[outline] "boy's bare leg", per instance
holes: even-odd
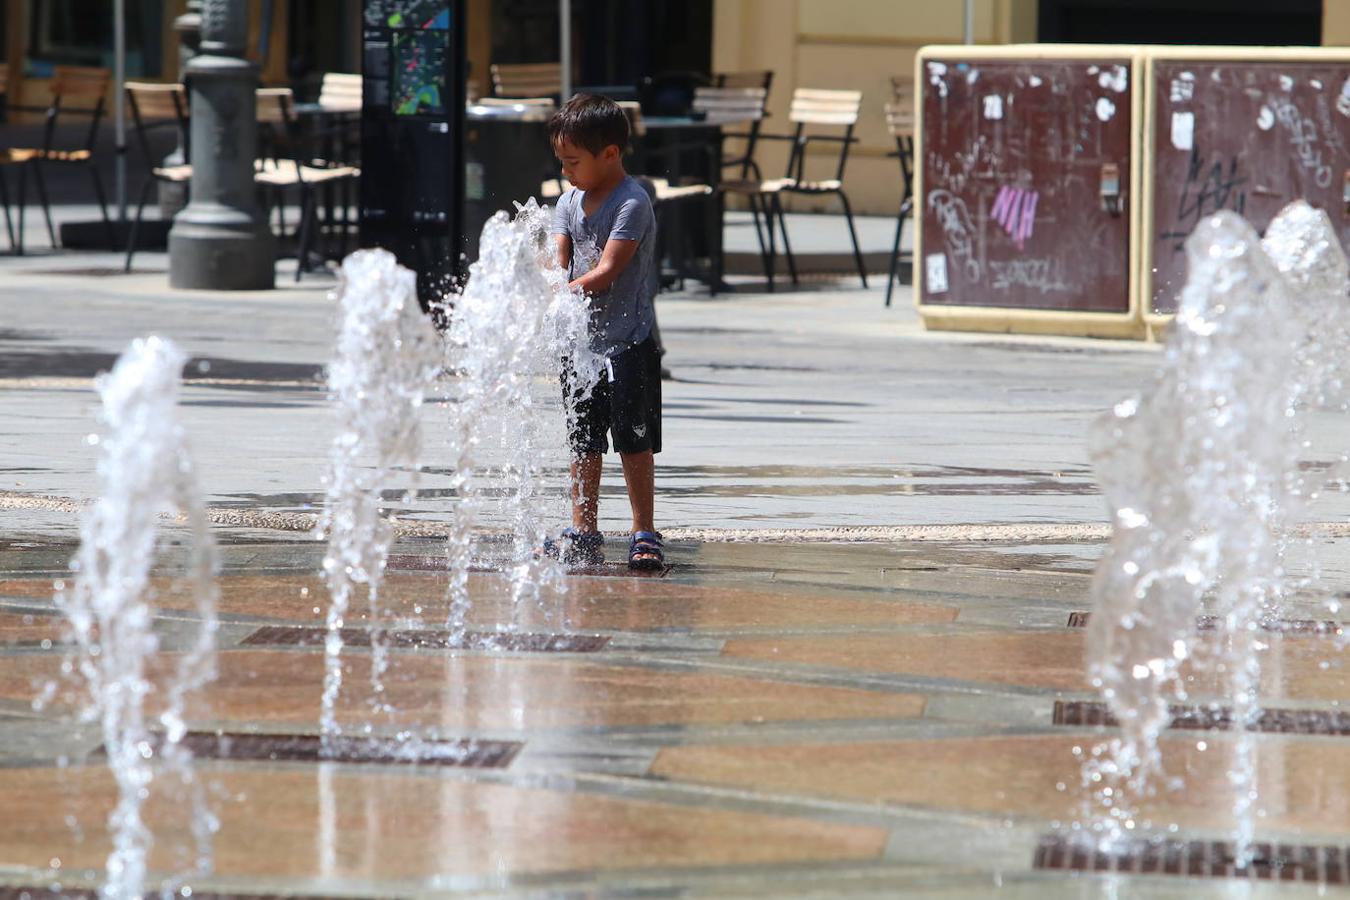
[[[635,453],[620,453],[624,476],[632,512],[632,531],[654,532],[654,455],[651,450]]]
[[[589,454],[573,461],[570,468],[572,498],[572,523],[574,528],[583,533],[592,533],[598,531],[598,497],[602,467],[602,454]]]

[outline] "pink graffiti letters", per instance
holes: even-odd
[[[1039,197],[1038,192],[1005,186],[1001,187],[990,215],[1013,239],[1019,251],[1024,249],[1026,240],[1031,237],[1034,229],[1035,212]]]

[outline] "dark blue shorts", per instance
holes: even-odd
[[[578,399],[572,386],[564,375],[564,397],[569,413],[569,443],[575,457],[607,452],[609,448],[608,434],[613,436],[613,448],[620,453],[661,452],[661,397],[660,356],[655,337],[649,336],[646,340],[610,358],[591,397]]]

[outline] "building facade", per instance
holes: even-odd
[[[891,78],[911,79],[915,54],[925,44],[962,42],[965,4],[955,0],[645,0],[572,0],[576,84],[622,84],[656,72],[774,70],[768,130],[785,130],[789,99],[795,87],[859,89],[865,97],[847,180],[859,211],[891,215],[899,201],[900,181],[882,108],[892,93]],[[974,0],[973,37],[980,44],[1052,41],[1144,40],[1189,43],[1350,43],[1350,0],[1093,0]],[[260,64],[263,83],[292,85],[303,97],[313,94],[324,71],[360,71],[361,0],[246,0],[250,6],[249,54]],[[0,30],[11,103],[37,105],[46,101],[45,82],[56,64],[112,66],[112,0],[6,0]],[[558,7],[556,0],[465,0],[470,78],[486,90],[490,62],[543,62],[557,59]],[[178,43],[173,21],[186,10],[186,0],[127,0],[128,77],[168,81],[179,78]],[[766,175],[780,172],[786,160],[781,145],[764,144],[761,164]]]

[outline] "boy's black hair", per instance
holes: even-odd
[[[628,118],[621,108],[611,99],[598,95],[582,93],[574,96],[549,119],[548,127],[550,141],[555,147],[560,140],[565,140],[598,156],[608,145],[616,145],[622,152],[627,148],[630,134],[630,126]]]

